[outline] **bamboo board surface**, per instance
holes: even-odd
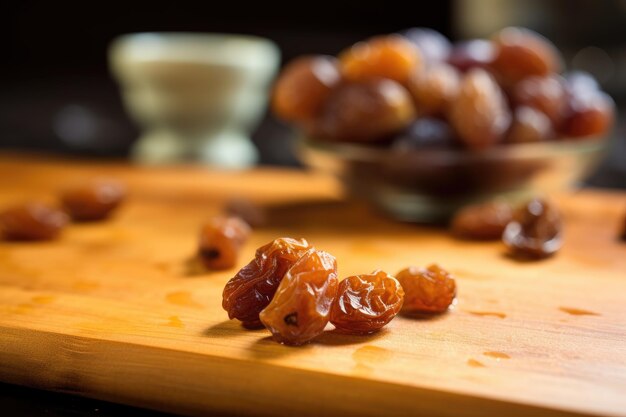
[[[492,413],[511,415],[585,415],[626,416],[626,246],[615,238],[626,208],[626,193],[585,191],[557,197],[567,225],[564,248],[555,258],[536,263],[517,263],[506,257],[500,243],[472,243],[453,240],[444,230],[389,221],[359,203],[345,201],[333,179],[302,172],[264,169],[235,173],[193,168],[139,168],[121,164],[100,164],[7,155],[0,156],[0,206],[32,198],[53,201],[56,190],[80,177],[112,176],[123,180],[130,189],[128,202],[108,222],[71,225],[57,241],[45,243],[0,243],[0,380],[182,414],[200,415],[215,411],[238,415],[409,415],[474,416]],[[294,349],[274,343],[266,330],[248,331],[228,319],[220,304],[223,286],[236,270],[202,274],[189,262],[201,223],[220,211],[226,199],[243,195],[268,209],[268,225],[256,229],[243,250],[239,267],[250,261],[255,248],[279,236],[303,237],[337,257],[340,277],[381,268],[393,273],[410,264],[421,265],[438,262],[457,276],[459,294],[456,310],[431,320],[397,317],[384,332],[368,337],[345,336],[328,330],[312,344]]]

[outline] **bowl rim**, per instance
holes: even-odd
[[[388,161],[399,157],[404,158],[408,157],[422,160],[426,160],[430,163],[474,163],[482,161],[521,160],[527,159],[550,158],[565,155],[595,153],[606,149],[610,141],[610,135],[599,137],[589,137],[573,139],[562,139],[537,143],[501,144],[486,149],[475,151],[464,149],[439,149],[431,148],[403,150],[351,142],[335,142],[302,136],[298,141],[300,147],[313,150],[336,155],[348,160],[371,162]]]

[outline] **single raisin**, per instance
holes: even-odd
[[[404,297],[404,292],[398,281],[392,276],[382,271],[378,270],[370,274],[351,276],[340,282],[337,297],[331,306],[330,321],[340,331],[356,334],[368,334],[379,330],[392,320],[401,309]]]
[[[429,28],[418,27],[416,28],[411,28],[403,31],[400,33],[404,36],[419,49],[423,58],[425,64],[430,65],[443,62],[448,58],[452,47],[450,41],[443,35],[441,33]]]
[[[548,39],[537,33],[527,29],[515,27],[508,27],[496,33],[492,39],[496,47],[496,52],[492,67],[505,85],[511,85],[529,76],[545,76],[551,73],[559,72],[562,66],[562,59],[557,49]]]
[[[387,78],[404,84],[413,72],[421,67],[422,61],[419,49],[403,36],[397,35],[387,35],[375,37],[363,42],[359,42],[342,52],[339,56],[342,72],[346,79],[353,81],[363,81],[374,78]]]
[[[326,56],[307,56],[292,61],[282,71],[274,87],[272,98],[272,106],[277,115],[285,120],[298,122],[312,120],[318,115],[332,90],[340,82],[341,77],[337,61],[334,57]]]
[[[471,70],[464,76],[459,93],[452,103],[449,118],[463,143],[469,148],[477,150],[486,148],[501,141],[511,122],[511,116],[504,95],[495,80],[484,70],[476,68]]]
[[[248,238],[250,233],[250,228],[248,224],[238,217],[232,216],[227,217],[215,217],[202,227],[200,234],[198,249],[198,256],[206,268],[216,270],[232,268],[236,265],[239,253],[241,248]]]
[[[400,131],[410,124],[414,118],[415,112],[414,105],[408,91],[397,82],[387,79],[379,79],[356,83],[346,83],[339,87],[331,96],[328,101],[321,120],[326,137],[334,140],[371,142],[383,139]]]
[[[337,264],[335,258],[326,252],[309,249],[287,272],[279,285],[273,298],[267,307],[260,312],[260,320],[271,332],[277,342],[293,345],[300,345],[309,341],[322,333],[329,321],[330,307],[337,294],[338,285],[337,274]]]
[[[575,70],[564,74],[563,76],[566,82],[567,87],[569,91],[592,92],[596,91],[600,89],[598,82],[594,76],[584,71]]]
[[[392,150],[402,152],[427,148],[448,148],[456,146],[458,142],[451,127],[445,120],[429,117],[424,117],[416,120],[404,131],[395,138],[392,144]]]
[[[505,228],[502,239],[514,257],[525,258],[544,258],[552,255],[558,251],[562,244],[562,224],[560,214],[552,204],[542,199],[532,199],[517,209],[514,213],[512,221]]]
[[[450,104],[458,94],[460,83],[460,77],[458,71],[452,66],[442,63],[417,72],[409,79],[408,88],[412,95],[415,101],[417,110],[420,114],[437,115],[446,114]]]
[[[263,226],[267,221],[265,212],[261,207],[250,200],[238,197],[237,198],[233,198],[227,201],[223,209],[226,214],[232,216],[236,216],[240,218],[253,228]]]
[[[463,239],[480,240],[499,240],[507,224],[511,221],[512,215],[512,209],[509,204],[501,201],[495,201],[486,203],[470,205],[463,208],[456,213],[451,222],[451,230],[454,235]]]
[[[94,221],[106,218],[119,206],[126,196],[126,191],[124,186],[120,183],[116,181],[108,179],[100,179],[69,187],[61,193],[61,202],[63,207],[74,221]]]
[[[48,240],[56,237],[68,222],[68,217],[64,212],[41,203],[32,202],[9,208],[0,213],[0,230],[4,238],[8,240]]]
[[[512,99],[516,105],[533,107],[539,110],[549,117],[555,127],[560,127],[567,110],[568,95],[564,80],[561,77],[554,75],[549,76],[541,77],[535,76],[526,78],[518,83],[513,90]]]
[[[610,96],[600,91],[587,91],[582,90],[574,90],[570,92],[571,97],[569,105],[569,113],[564,122],[561,132],[566,138],[595,137],[599,139],[609,132],[614,122],[615,116],[615,104]]]
[[[410,313],[442,313],[447,311],[452,304],[456,296],[457,289],[455,279],[450,273],[436,264],[432,264],[427,268],[418,268],[412,266],[401,271],[397,274],[397,278],[405,292],[405,298],[402,311]]]
[[[487,68],[492,62],[495,56],[495,47],[491,41],[480,39],[471,40],[460,42],[454,45],[448,57],[447,62],[462,72],[466,72],[473,68]]]
[[[552,124],[549,118],[542,112],[531,107],[521,106],[515,109],[513,121],[505,139],[506,143],[524,143],[539,142],[547,140],[553,137],[553,133]]]
[[[229,280],[224,289],[222,306],[228,313],[230,319],[234,318],[242,321],[243,325],[250,328],[261,327],[262,323],[259,318],[259,313],[269,304],[286,272],[311,248],[305,239],[279,238],[257,249],[254,259]]]

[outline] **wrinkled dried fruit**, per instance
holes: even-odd
[[[432,29],[419,27],[420,28],[410,28],[400,33],[404,36],[419,49],[424,60],[425,64],[434,64],[445,61],[450,53],[451,49],[450,41],[442,34]]]
[[[480,39],[474,39],[457,43],[454,45],[448,57],[447,62],[462,72],[465,72],[473,68],[487,68],[492,62],[495,56],[495,47],[491,41]]]
[[[104,219],[110,215],[121,203],[126,195],[125,187],[120,183],[116,181],[107,179],[101,179],[78,185],[68,188],[61,193],[61,202],[63,207],[72,218],[77,221],[92,221]]]
[[[486,71],[479,69],[471,69],[463,79],[459,93],[452,103],[450,113],[450,121],[462,141],[468,148],[476,150],[483,149],[501,141],[511,122],[511,116],[504,95],[495,81]]]
[[[339,87],[331,96],[328,101],[322,117],[322,123],[327,137],[335,140],[358,141],[374,141],[384,139],[408,126],[414,118],[415,112],[413,103],[409,93],[406,89],[394,81],[386,79],[380,79],[357,83],[347,83]]]
[[[262,208],[250,200],[243,198],[234,198],[227,201],[224,207],[224,212],[229,215],[238,217],[245,221],[249,225],[254,228],[255,227],[263,226],[266,222],[266,213]]]
[[[398,281],[392,276],[382,271],[378,270],[370,274],[351,276],[340,282],[337,297],[331,306],[330,321],[338,330],[355,334],[368,334],[379,330],[392,320],[401,309],[404,297],[404,292]]]
[[[566,82],[567,88],[569,91],[586,92],[591,92],[596,91],[600,89],[598,82],[594,76],[584,71],[571,71],[563,75]]]
[[[272,106],[277,115],[286,121],[307,121],[315,118],[319,113],[332,90],[341,80],[338,62],[334,57],[326,56],[305,56],[297,59],[289,63],[282,71],[274,87],[272,98]]]
[[[453,131],[448,123],[444,120],[428,117],[424,117],[416,120],[403,132],[396,137],[392,144],[392,149],[398,152],[402,152],[427,148],[431,149],[438,148],[455,147],[458,143]]]
[[[502,81],[506,84],[511,85],[527,77],[534,76],[543,76],[560,71],[562,64],[562,59],[557,49],[548,39],[537,33],[527,29],[515,27],[508,27],[495,34],[492,39],[496,47],[496,54],[492,66]]]
[[[217,217],[212,219],[202,227],[199,240],[198,255],[200,259],[206,268],[216,270],[232,268],[236,265],[240,249],[248,238],[250,233],[250,228],[247,223],[237,217],[231,216],[229,217]]]
[[[401,35],[387,35],[375,37],[363,42],[359,42],[341,53],[339,58],[343,75],[350,81],[363,81],[375,78],[386,78],[402,83],[406,82],[411,74],[422,66],[422,60],[419,49]]]
[[[507,134],[506,139],[506,143],[526,143],[539,142],[550,139],[553,135],[552,123],[548,117],[542,112],[531,107],[522,106],[515,109],[513,122]]]
[[[516,85],[513,91],[513,100],[516,105],[532,107],[539,110],[549,117],[555,127],[560,126],[567,111],[567,106],[568,96],[564,81],[560,76],[553,75],[544,77],[530,77],[523,80]]]
[[[307,342],[322,333],[329,320],[330,307],[337,294],[338,283],[337,276],[337,266],[335,258],[326,252],[309,249],[286,273],[269,305],[260,312],[260,321],[272,332],[273,336],[278,342],[293,345],[299,345]]]
[[[565,136],[571,138],[594,136],[600,138],[610,130],[614,122],[615,116],[615,104],[611,97],[604,93],[599,91],[587,91],[581,90],[571,92],[570,109],[569,116],[565,119],[561,132]]]
[[[5,239],[12,240],[47,240],[55,238],[67,223],[68,219],[67,215],[61,211],[40,203],[33,202],[9,208],[0,213],[0,232]]]
[[[426,268],[409,267],[401,271],[397,274],[397,278],[405,292],[405,298],[402,311],[412,313],[442,313],[448,310],[456,296],[456,283],[454,277],[440,266],[434,264]]]
[[[448,109],[450,104],[458,94],[460,83],[460,76],[457,70],[453,67],[442,63],[424,70],[416,72],[409,80],[408,87],[415,101],[417,110],[420,114],[437,115],[444,114]]]
[[[453,218],[451,224],[451,231],[455,236],[466,239],[479,240],[499,240],[507,224],[511,221],[512,215],[512,209],[508,203],[496,201],[486,203],[467,206],[458,211]]]
[[[562,227],[561,216],[555,207],[546,201],[539,199],[534,199],[519,207],[514,213],[513,219],[506,227],[502,238],[513,256],[523,258],[544,258],[552,255],[558,251],[562,244]]]
[[[238,319],[248,328],[263,326],[259,318],[259,313],[269,304],[286,272],[311,248],[305,239],[279,238],[257,249],[254,259],[229,280],[224,289],[222,306],[228,313],[230,319]]]

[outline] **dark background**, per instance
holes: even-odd
[[[20,149],[75,154],[91,157],[125,157],[139,132],[124,113],[116,85],[109,75],[107,64],[107,46],[116,36],[126,33],[149,31],[177,31],[243,33],[267,37],[275,41],[283,52],[283,63],[302,53],[335,53],[354,42],[372,35],[391,32],[414,26],[427,26],[440,31],[453,40],[470,36],[487,36],[497,28],[512,24],[529,26],[548,36],[563,50],[568,64],[593,71],[602,78],[603,86],[621,106],[626,95],[626,81],[619,76],[626,73],[626,4],[618,0],[600,2],[589,0],[537,1],[494,0],[413,2],[396,0],[378,1],[346,1],[286,2],[270,1],[256,2],[120,1],[116,0],[96,2],[78,1],[55,2],[29,0],[3,5],[0,37],[3,41],[0,70],[0,148]],[[267,114],[252,137],[261,152],[261,164],[298,165],[289,147],[293,132]],[[593,185],[626,187],[626,144],[615,140],[611,157],[589,181]],[[59,133],[63,123],[76,118],[97,127],[83,137],[68,138]],[[602,48],[607,54],[611,68],[598,67],[596,57],[576,58],[578,50],[591,45]],[[615,137],[623,136],[623,123],[617,127]]]
[[[0,149],[16,149],[70,154],[93,158],[124,157],[139,133],[123,111],[117,87],[108,72],[106,51],[109,43],[119,34],[148,31],[178,31],[239,33],[259,35],[274,40],[282,50],[284,62],[302,53],[335,53],[354,42],[372,35],[391,32],[414,26],[426,26],[440,31],[452,39],[487,35],[493,31],[493,0],[420,2],[407,0],[363,1],[223,1],[188,2],[184,1],[31,1],[6,1],[0,8],[0,38],[3,44],[0,59]],[[626,2],[617,0],[523,1],[497,1],[501,14],[497,20],[500,25],[514,24],[529,26],[551,38],[563,51],[569,66],[591,70],[601,77],[603,86],[623,108],[626,92]],[[52,394],[0,384],[0,409],[11,415],[147,415],[134,410],[64,395]],[[255,133],[254,139],[261,152],[262,163],[296,165],[296,161],[289,149],[291,131],[268,114]],[[614,134],[611,155],[587,183],[591,185],[626,188],[626,145],[624,139],[624,116],[620,118]],[[95,122],[98,129],[88,137],[69,140],[59,135],[59,125],[66,117],[83,117]],[[599,61],[578,52],[589,46],[595,46],[606,52]],[[488,22],[477,20],[470,15],[487,16]],[[82,114],[71,113],[78,107],[84,110]],[[606,66],[597,65],[604,58]]]

